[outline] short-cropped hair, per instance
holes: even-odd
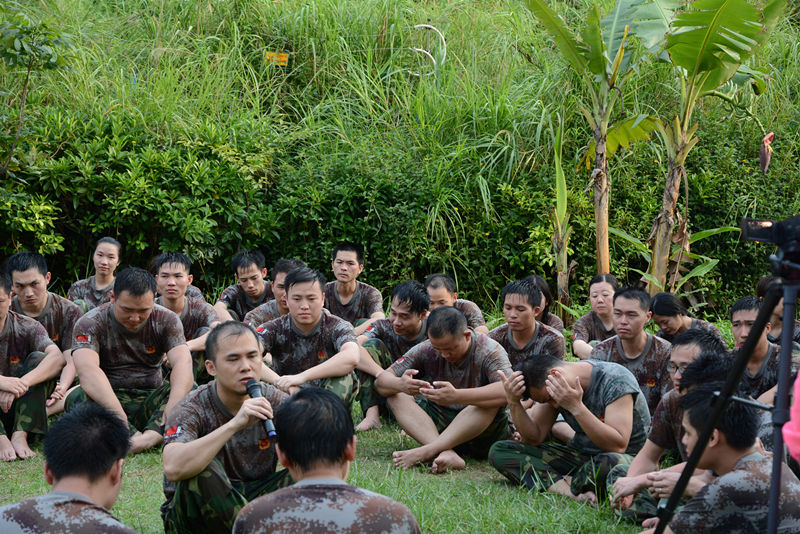
[[[427,277],[424,282],[424,286],[427,290],[428,288],[437,289],[444,287],[448,292],[452,294],[457,292],[457,288],[455,280],[448,275],[441,273],[434,273]]]
[[[237,336],[241,335],[252,334],[260,348],[260,339],[256,331],[251,325],[237,321],[231,320],[217,325],[212,329],[206,339],[205,358],[216,363],[216,358],[220,348],[220,339],[232,335]]]
[[[332,254],[332,260],[335,260],[337,255],[340,251],[353,252],[357,255],[357,261],[359,265],[363,265],[364,261],[364,247],[361,245],[354,242],[348,241],[339,241],[334,247]]]
[[[239,270],[247,270],[251,265],[255,265],[258,270],[263,270],[266,266],[266,261],[263,253],[258,250],[252,249],[254,250],[243,250],[236,253],[231,260],[231,266],[234,271],[238,273]]]
[[[303,261],[297,258],[280,258],[275,264],[272,269],[271,275],[273,279],[280,273],[287,274],[296,268],[305,267],[306,265]]]
[[[728,404],[715,428],[725,435],[728,445],[737,450],[745,450],[752,446],[756,441],[759,425],[759,416],[756,408],[732,400]],[[689,422],[699,433],[709,419],[715,391],[720,391],[724,385],[721,381],[697,386],[686,393],[681,399],[681,406],[688,415]]]
[[[117,299],[125,290],[133,296],[142,296],[149,292],[156,294],[157,288],[155,279],[151,273],[138,267],[129,267],[122,270],[115,278],[113,290]]]
[[[120,419],[119,415],[94,402],[88,402],[79,405],[63,415],[51,425],[44,439],[44,455],[48,465],[56,480],[69,476],[86,476],[90,482],[95,482],[110,470],[114,463],[128,454],[130,446],[130,438],[127,424]]]
[[[733,305],[730,311],[730,317],[732,321],[734,313],[742,311],[754,311],[758,312],[761,308],[762,302],[758,297],[750,295],[738,299]]]
[[[156,275],[164,265],[172,264],[181,265],[188,274],[191,268],[192,262],[191,258],[186,254],[179,252],[166,252],[154,258],[151,264],[151,272]]]
[[[615,304],[618,298],[623,298],[633,300],[637,300],[641,309],[646,312],[649,311],[650,301],[650,297],[648,293],[640,289],[629,286],[624,287],[616,290],[614,294],[613,301]]]
[[[12,287],[12,282],[10,276],[4,272],[0,272],[0,287],[4,290],[7,295],[11,293]]]
[[[278,444],[281,450],[293,464],[303,471],[307,471],[317,465],[335,465],[345,462],[345,450],[354,436],[354,427],[351,414],[341,399],[331,392],[317,387],[305,387],[278,406],[274,419],[274,423],[278,436]]]
[[[392,300],[396,299],[399,304],[408,304],[410,312],[416,314],[420,314],[428,310],[430,306],[430,297],[422,284],[415,280],[403,281],[395,287],[392,293]]]
[[[715,335],[705,330],[697,328],[691,328],[675,336],[672,342],[672,347],[686,345],[694,345],[698,346],[701,352],[726,352],[726,348],[720,339]]]
[[[39,272],[42,276],[46,276],[48,269],[45,257],[38,253],[27,251],[23,251],[10,256],[6,263],[6,272],[10,277],[15,272],[22,272],[33,269]]]
[[[433,310],[428,317],[427,326],[427,336],[430,338],[441,338],[446,335],[454,336],[463,335],[467,328],[467,321],[462,311],[450,306],[440,306]]]
[[[697,358],[691,362],[681,374],[680,390],[685,391],[699,385],[720,381],[724,381],[733,367],[734,359],[731,354],[723,350],[702,350]]]
[[[501,304],[504,305],[507,295],[522,295],[533,309],[541,305],[542,293],[539,287],[534,283],[526,279],[509,282],[503,289],[501,295]]]
[[[325,276],[320,271],[306,267],[299,267],[289,272],[286,276],[284,284],[287,294],[291,287],[299,283],[314,282],[318,283],[322,292],[324,293],[326,282]]]
[[[513,368],[514,371],[521,371],[525,384],[525,389],[523,395],[524,400],[530,397],[529,388],[541,389],[545,387],[545,382],[550,372],[553,368],[564,366],[564,362],[555,356],[548,354],[535,354],[530,356],[521,362],[517,363]]]

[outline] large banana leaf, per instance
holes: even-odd
[[[621,145],[628,149],[632,142],[640,141],[649,139],[650,134],[656,127],[658,119],[647,115],[641,114],[617,123],[610,127],[607,133],[606,144],[606,152],[608,158],[612,157]],[[595,151],[595,144],[593,140],[586,154],[585,163],[587,169],[591,169],[594,163]]]
[[[619,0],[619,4],[624,4],[629,12],[627,16],[632,20],[629,24],[631,28],[631,33],[635,35],[640,39],[647,50],[652,52],[660,46],[668,31],[676,12],[684,2],[680,0]]]
[[[588,63],[583,53],[584,48],[578,42],[575,37],[566,26],[561,18],[542,0],[525,0],[526,5],[534,14],[544,27],[546,31],[552,35],[556,46],[570,65],[580,74],[586,74],[588,67]]]
[[[688,85],[698,94],[717,88],[733,76],[741,64],[754,54],[767,37],[783,9],[784,0],[773,0],[764,6],[762,19],[762,11],[746,0],[694,0],[687,10],[677,15],[671,26],[675,29],[667,38],[666,48],[673,63],[686,70]]]

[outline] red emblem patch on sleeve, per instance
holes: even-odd
[[[375,328],[371,325],[367,327],[365,331],[371,331]]]
[[[154,346],[149,346],[145,349],[147,354],[151,354],[155,353],[156,349]]]
[[[397,363],[400,363],[404,361],[404,356],[396,360]]]
[[[318,354],[318,359],[320,360],[324,360],[327,356],[324,350],[320,350]]]
[[[263,439],[259,441],[259,448],[260,450],[264,450],[268,449],[271,445],[271,443],[269,439]]]
[[[58,341],[59,337],[58,333],[54,333],[51,337],[51,340],[55,342],[56,341]]]
[[[90,336],[88,335],[82,334],[84,335],[79,335],[76,337],[76,341],[80,343],[86,343],[90,341]]]
[[[15,365],[13,364],[18,364],[20,361],[19,357],[15,355],[12,355],[9,360],[10,364]]]
[[[648,379],[646,383],[647,387],[653,387],[656,385],[656,381],[655,380],[651,378],[652,379]]]
[[[178,433],[178,427],[176,426],[172,426],[165,431],[165,437],[169,437],[174,435]]]
[[[261,334],[267,329],[263,326],[261,326],[256,329],[257,334],[258,333]]]

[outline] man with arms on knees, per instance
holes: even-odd
[[[295,393],[299,387],[308,384],[322,387],[336,393],[350,407],[359,387],[354,370],[359,361],[359,351],[353,328],[347,321],[333,315],[323,308],[325,279],[319,271],[304,267],[291,271],[285,278],[289,314],[262,325],[257,329],[265,349],[271,355],[272,369],[264,367],[262,377],[286,393]]]
[[[62,352],[66,364],[62,369],[60,378],[47,401],[47,407],[63,400],[75,377],[75,369],[71,359],[72,345],[72,333],[75,324],[82,314],[80,307],[69,300],[46,290],[51,277],[45,258],[41,254],[30,252],[20,252],[10,257],[6,264],[6,271],[12,282],[12,292],[14,296],[11,309],[17,313],[34,319],[43,325],[49,337]]]
[[[419,463],[433,461],[433,473],[444,473],[448,468],[462,469],[466,466],[461,454],[485,458],[492,443],[508,436],[508,421],[504,407],[506,400],[498,371],[510,372],[510,364],[503,348],[487,336],[469,329],[463,313],[450,306],[435,308],[428,318],[427,332],[428,340],[417,345],[377,376],[375,386],[379,393],[387,397],[387,401],[400,426],[422,445],[416,448],[392,453],[394,464],[402,468],[409,468]]]
[[[220,321],[235,320],[241,321],[248,312],[274,298],[270,281],[266,281],[267,275],[266,262],[263,254],[257,250],[245,250],[239,252],[232,257],[231,264],[236,274],[238,282],[224,290],[214,307]]]
[[[665,367],[669,359],[670,343],[644,331],[644,327],[652,315],[649,309],[649,296],[646,292],[630,287],[626,287],[617,290],[614,295],[613,304],[613,313],[614,327],[617,335],[598,344],[591,352],[590,359],[613,362],[623,365],[633,373],[644,396],[651,414],[655,411],[658,403],[664,393],[673,386]]]
[[[687,458],[685,449],[681,443],[682,435],[682,411],[680,407],[680,397],[686,388],[695,384],[682,384],[683,375],[687,368],[702,355],[706,358],[728,358],[725,348],[715,335],[699,329],[691,329],[677,335],[673,340],[667,369],[673,382],[673,389],[664,394],[654,413],[646,442],[629,466],[620,465],[611,470],[607,482],[616,508],[622,510],[622,516],[632,521],[638,521],[655,516],[658,499],[665,493],[669,495],[683,468],[684,463],[659,471],[659,462],[665,451],[670,451],[685,462]],[[692,477],[692,481],[687,489],[688,495],[692,495],[710,481],[704,474]]]
[[[238,511],[251,500],[292,482],[285,470],[276,473],[275,447],[267,435],[263,422],[273,416],[273,409],[286,399],[288,395],[260,382],[262,397],[250,398],[246,385],[250,380],[257,379],[261,371],[261,353],[256,333],[251,326],[234,321],[228,321],[214,328],[207,339],[205,366],[213,381],[196,389],[179,402],[167,419],[163,453],[163,464],[166,477],[164,491],[167,499],[161,509],[166,533],[229,532]]]
[[[31,457],[35,454],[28,445],[28,437],[30,433],[45,435],[47,431],[46,401],[48,393],[54,388],[53,380],[58,376],[65,364],[64,356],[48,336],[44,327],[35,320],[10,310],[12,280],[4,273],[0,273],[0,460],[9,461]],[[11,440],[7,437],[6,432],[11,433]]]
[[[502,377],[513,421],[522,441],[502,441],[493,445],[489,455],[489,462],[511,481],[531,489],[545,490],[593,504],[604,494],[606,475],[617,464],[628,463],[644,444],[650,419],[645,401],[632,374],[625,368],[615,363],[595,361],[564,362],[550,355],[537,355],[517,365],[513,374]],[[559,413],[576,433],[567,444],[546,440]],[[521,401],[528,397],[536,401],[530,412],[526,411]]]
[[[123,470],[123,463],[130,446],[127,426],[114,413],[96,404],[86,404],[63,416],[53,424],[44,441],[45,466],[44,471],[46,482],[54,487],[50,493],[0,508],[0,532],[7,534],[49,534],[53,532],[131,534],[137,532],[120,522],[109,512],[120,492]]]
[[[78,403],[91,400],[112,410],[129,423],[132,431],[131,452],[140,452],[161,443],[163,431],[162,419],[192,388],[192,363],[180,320],[174,313],[155,303],[156,282],[152,275],[143,269],[132,267],[121,271],[116,278],[110,302],[90,311],[79,320],[74,331],[73,359],[82,384],[68,395],[66,403],[67,410]],[[171,369],[168,383],[162,377],[162,357],[165,353]]]
[[[304,262],[296,258],[287,259],[281,258],[276,263],[272,271],[273,282],[272,287],[274,298],[252,310],[245,315],[243,322],[247,323],[255,328],[274,319],[289,314],[286,296],[285,281],[286,275],[294,269],[306,266]]]
[[[435,273],[426,278],[424,285],[430,297],[430,312],[441,306],[450,306],[454,307],[463,313],[466,318],[468,327],[478,333],[487,335],[489,331],[482,313],[478,306],[474,302],[464,299],[459,299],[455,280],[450,276],[440,273]]]
[[[233,529],[233,534],[265,534],[275,532],[290,532],[344,534],[357,532],[370,533],[418,534],[420,529],[415,518],[406,506],[384,496],[346,484],[350,464],[356,456],[356,439],[350,412],[336,396],[319,388],[307,388],[294,395],[277,410],[275,424],[278,434],[277,455],[297,482],[292,486],[257,499],[240,511]]]
[[[325,288],[325,306],[332,314],[349,322],[354,326],[356,335],[362,334],[370,324],[376,320],[384,318],[382,295],[378,289],[357,280],[364,268],[364,251],[362,246],[348,241],[341,241],[335,246],[332,256],[332,267],[336,280],[327,284]]]
[[[712,470],[718,477],[703,488],[680,509],[666,528],[665,533],[689,533],[750,532],[757,533],[766,532],[772,467],[772,459],[761,455],[756,441],[759,419],[756,408],[732,401],[724,411],[698,464],[698,468]],[[699,435],[708,420],[715,392],[720,390],[723,384],[719,382],[697,386],[682,397],[684,435],[682,441],[689,455],[697,444]],[[800,532],[800,482],[784,462],[782,466],[778,526],[778,532]],[[643,522],[644,527],[655,527],[659,521],[656,517]]]
[[[151,270],[155,273],[158,292],[160,296],[156,298],[155,303],[164,307],[175,313],[180,318],[187,345],[192,354],[194,379],[200,383],[206,383],[211,379],[206,375],[203,363],[205,359],[203,355],[206,339],[210,330],[219,322],[214,308],[204,300],[200,300],[187,296],[187,288],[191,285],[193,277],[190,273],[191,259],[183,253],[169,252],[157,256],[153,261]]]
[[[393,292],[389,317],[375,321],[358,338],[358,342],[361,347],[359,368],[360,389],[359,394],[364,418],[356,428],[358,432],[380,427],[379,405],[385,405],[385,399],[375,391],[374,377],[401,357],[414,346],[426,340],[426,320],[430,303],[429,297],[423,285],[416,281],[406,281],[397,285]]]
[[[541,292],[537,286],[528,280],[517,280],[506,285],[502,292],[501,298],[506,323],[490,331],[488,336],[498,342],[506,351],[512,366],[536,354],[549,354],[563,360],[565,356],[565,341],[563,335],[555,329],[537,321],[535,317],[540,310]]]

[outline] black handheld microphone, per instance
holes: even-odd
[[[260,384],[256,379],[250,379],[246,384],[246,388],[248,393],[251,398],[258,398],[263,396]],[[263,422],[268,438],[275,439],[277,435],[272,419],[265,419]]]

